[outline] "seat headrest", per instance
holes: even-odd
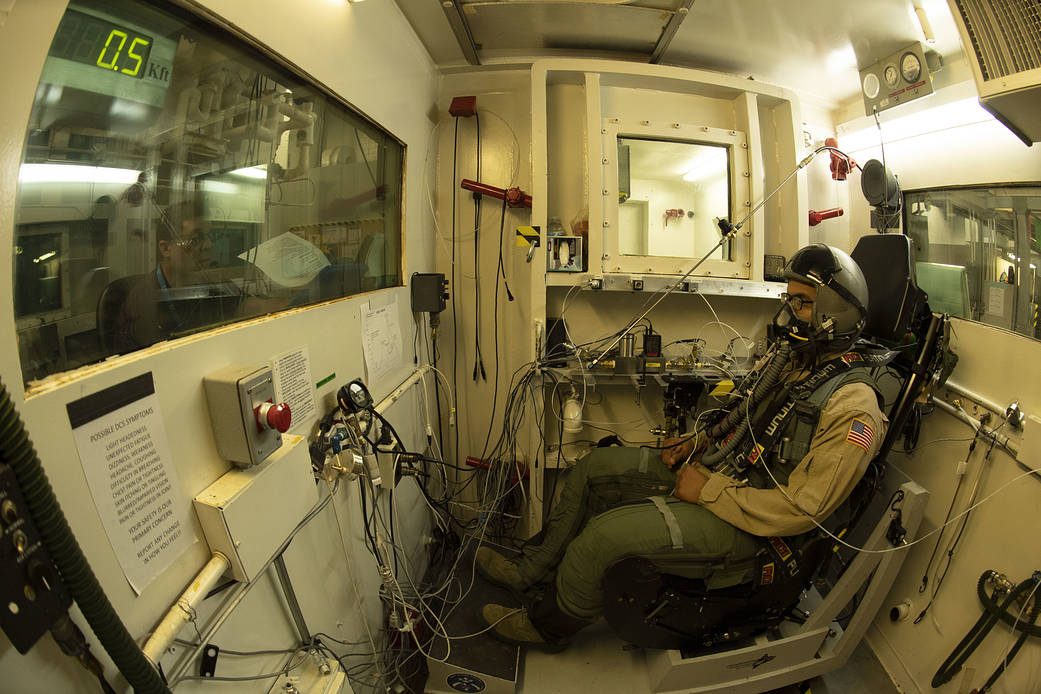
[[[914,251],[911,238],[895,233],[870,235],[860,238],[851,255],[860,267],[868,284],[869,294],[868,318],[864,334],[886,341],[900,341],[905,337],[920,307],[927,298],[924,292],[916,285]]]

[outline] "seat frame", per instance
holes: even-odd
[[[887,506],[863,547],[870,550],[896,550],[883,553],[859,552],[825,598],[812,587],[805,591],[797,607],[809,615],[804,624],[786,622],[780,625],[779,634],[763,633],[756,637],[753,644],[704,655],[687,656],[679,650],[646,650],[646,661],[651,691],[660,694],[671,692],[701,693],[725,690],[730,694],[753,694],[800,682],[842,667],[851,655],[880,609],[908,553],[893,546],[887,538],[896,513]],[[898,506],[900,524],[906,532],[904,541],[916,537],[930,493],[913,481],[906,481],[898,488],[904,495]],[[837,617],[862,588],[865,593],[844,630],[838,623]]]

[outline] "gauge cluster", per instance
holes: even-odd
[[[860,75],[862,95],[867,116],[932,93],[931,72],[921,43],[914,43],[861,70]]]

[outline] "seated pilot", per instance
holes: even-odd
[[[881,444],[887,423],[870,372],[850,349],[865,326],[868,290],[860,269],[847,253],[821,243],[798,250],[785,269],[787,292],[771,326],[771,354],[741,385],[742,399],[723,417],[680,440],[668,440],[659,457],[651,448],[599,448],[572,467],[558,504],[554,507],[540,545],[528,545],[516,562],[485,546],[477,549],[477,569],[489,580],[519,592],[538,584],[547,584],[543,597],[523,611],[503,605],[485,604],[482,615],[499,639],[554,650],[564,647],[574,633],[600,616],[604,608],[603,573],[616,562],[634,556],[697,561],[710,588],[748,582],[748,562],[765,536],[800,536],[828,517],[849,495]],[[797,416],[785,416],[785,406],[797,399],[804,402]]]
[[[114,318],[110,352],[123,353],[142,348],[192,329],[220,321],[235,314],[238,307],[238,293],[232,285],[225,283],[214,284],[208,270],[212,264],[212,243],[206,223],[194,201],[186,201],[167,208],[157,226],[157,264],[155,270],[139,277],[129,288]],[[184,292],[189,287],[203,288],[193,293]],[[210,286],[220,288],[212,292]]]

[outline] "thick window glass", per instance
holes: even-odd
[[[727,147],[719,145],[619,137],[619,252],[625,255],[698,258],[719,241],[719,233],[715,219],[728,217],[730,213],[729,156]],[[730,260],[730,249],[724,246],[712,257]]]
[[[57,29],[37,90],[18,181],[13,275],[20,358],[26,382],[206,329],[280,310],[401,284],[401,230],[403,145],[377,126],[234,37],[177,10],[164,11],[136,0],[73,0]]]
[[[929,294],[930,307],[934,310],[1004,328],[1035,338],[1040,338],[1038,312],[1041,290],[1037,268],[1041,263],[1041,187],[1023,186],[991,186],[906,192],[904,198],[905,229],[915,242],[918,284]]]

